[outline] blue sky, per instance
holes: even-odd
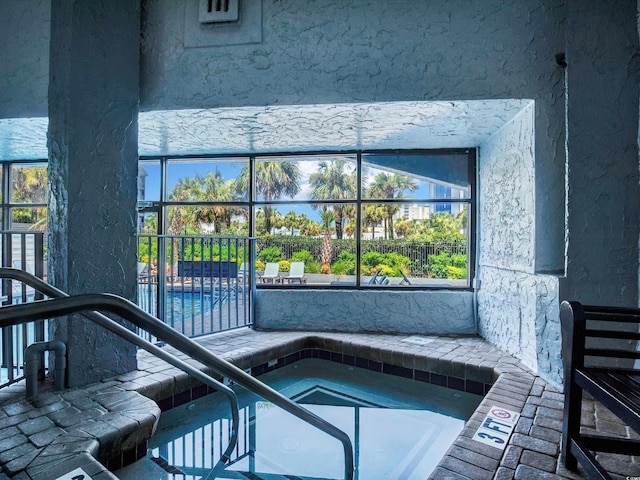
[[[167,177],[168,193],[172,191],[180,178],[194,177],[198,174],[204,176],[209,172],[215,172],[217,167],[225,179],[238,178],[246,160],[238,161],[227,160],[205,161],[197,160],[184,160],[169,162],[167,169]],[[156,201],[160,199],[160,170],[159,161],[151,164],[145,162],[144,167],[147,173],[145,184],[145,200]],[[303,178],[300,192],[293,200],[302,200],[306,201],[309,197],[308,175],[316,170],[318,164],[314,161],[301,161],[299,165]],[[279,209],[283,215],[292,210],[297,214],[305,213],[310,218],[316,221],[320,221],[319,213],[307,205],[283,205]],[[412,193],[413,198],[429,198],[429,182],[419,180],[419,189]],[[383,170],[370,169],[366,170],[370,177]],[[287,197],[280,200],[291,200]]]

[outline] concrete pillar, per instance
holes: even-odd
[[[637,2],[585,2],[581,0],[569,0],[566,21],[568,182],[568,228],[567,277],[561,282],[560,298],[577,300],[590,304],[638,305],[638,286],[640,218],[640,198],[638,160],[638,113],[640,80],[638,51]]]
[[[53,0],[51,15],[48,148],[49,152],[49,242],[48,265],[50,282],[68,293],[111,292],[133,300],[136,290],[136,265],[135,216],[137,169],[137,119],[139,96],[140,2],[132,0],[113,0],[106,2],[91,0]],[[80,316],[55,321],[51,329],[53,338],[66,342],[68,349],[68,377],[70,386],[78,386],[104,379],[136,368],[135,347]]]

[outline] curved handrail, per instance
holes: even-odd
[[[0,322],[13,317],[19,317],[21,322],[81,312],[90,308],[114,313],[131,322],[137,326],[166,341],[170,345],[251,391],[268,400],[292,414],[342,442],[345,458],[345,480],[353,480],[354,464],[353,448],[349,436],[341,430],[245,372],[229,362],[216,355],[184,335],[173,329],[124,298],[111,294],[87,294],[42,300],[31,303],[14,305],[0,308]],[[23,271],[26,284],[32,282],[52,287],[41,280]],[[8,269],[0,269],[0,276]]]
[[[190,375],[203,383],[221,391],[228,399],[230,403],[232,419],[232,427],[228,445],[214,468],[226,463],[231,459],[231,455],[237,444],[239,428],[239,407],[236,394],[231,388],[216,380],[209,375],[183,361],[109,318],[98,312],[91,311],[81,313],[86,317],[108,330],[132,343]],[[10,278],[29,285],[43,294],[53,298],[70,298],[68,294],[45,282],[39,278],[22,270],[11,268],[0,268],[0,278]],[[24,323],[29,320],[21,319],[17,321],[4,323],[0,320],[1,327]]]

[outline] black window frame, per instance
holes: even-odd
[[[420,199],[419,203],[429,204],[460,203],[468,205],[467,266],[467,281],[465,286],[395,285],[376,285],[376,288],[391,290],[438,290],[443,289],[458,290],[473,290],[475,274],[476,254],[477,203],[478,195],[476,177],[477,149],[471,148],[424,149],[359,149],[332,151],[278,152],[243,154],[200,154],[153,156],[139,156],[139,163],[158,161],[160,166],[160,200],[144,202],[144,206],[138,208],[138,213],[153,212],[158,213],[158,234],[166,234],[167,211],[171,206],[182,205],[219,205],[249,208],[249,222],[248,229],[250,236],[254,235],[256,210],[265,205],[287,205],[355,203],[357,212],[356,232],[354,236],[357,252],[356,285],[294,285],[257,284],[260,289],[302,288],[325,289],[347,289],[370,290],[371,286],[362,285],[360,279],[361,209],[362,205],[382,203],[380,199],[363,199],[361,190],[362,182],[362,156],[376,154],[403,156],[401,155],[458,155],[463,154],[468,156],[469,199],[436,198],[426,200]],[[355,200],[338,201],[334,200],[321,201],[317,200],[256,200],[255,177],[255,165],[257,161],[269,158],[301,158],[307,156],[333,156],[356,155],[357,175],[357,195]],[[178,161],[211,160],[217,159],[247,159],[250,176],[250,182],[248,199],[229,202],[176,202],[168,200],[167,181],[167,163]],[[403,204],[417,203],[414,199],[404,199],[384,200],[384,202]]]

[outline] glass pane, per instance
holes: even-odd
[[[385,155],[369,154],[363,155],[362,184],[363,199],[384,200],[407,198],[418,200],[445,199],[470,199],[468,155]]]
[[[469,228],[468,203],[433,204],[421,203],[402,204],[381,203],[362,206],[362,234],[361,238],[362,270],[377,276],[376,282],[388,285],[415,286],[468,286],[468,236]],[[436,210],[440,205],[443,210]],[[363,286],[368,284],[363,280]]]
[[[1,163],[0,164],[0,185],[4,185],[3,177],[5,170],[5,169]],[[0,202],[3,202],[4,200],[4,195],[3,197],[4,191],[3,193],[4,188],[0,188]]]
[[[17,230],[23,230],[46,231],[47,227],[47,208],[43,207],[39,208],[32,208],[26,207],[24,208],[12,208],[11,211],[12,224],[11,228]]]
[[[219,201],[223,202],[242,201],[248,199],[249,179],[248,158],[232,159],[172,160],[167,163],[167,200],[177,202],[212,202]]]
[[[12,165],[11,175],[12,203],[47,203],[47,171],[46,164],[29,164],[28,166],[16,165]]]
[[[138,218],[137,231],[139,234],[143,234],[154,235],[158,234],[158,216],[157,212],[143,212],[145,213],[138,212]]]
[[[151,161],[140,161],[138,169],[138,199],[139,203],[145,202],[158,201],[160,200],[161,187],[161,169],[159,160],[153,160]]]
[[[255,225],[257,234],[257,270],[263,274],[261,284],[306,285],[329,285],[333,282],[342,280],[346,281],[345,276],[355,285],[356,253],[355,226],[355,204],[314,204],[274,205],[262,205],[256,209]],[[304,281],[299,282],[289,278],[292,262],[304,262]],[[268,263],[278,263],[277,277],[265,270]]]
[[[249,212],[248,207],[213,205],[187,205],[183,206],[172,206],[167,208],[167,234],[172,235],[202,235],[249,236],[249,223],[248,225]]]
[[[267,202],[292,199],[304,201],[315,200],[325,201],[336,200],[355,200],[357,192],[356,185],[356,155],[310,155],[308,156],[276,157],[264,157],[256,159],[256,200]]]

